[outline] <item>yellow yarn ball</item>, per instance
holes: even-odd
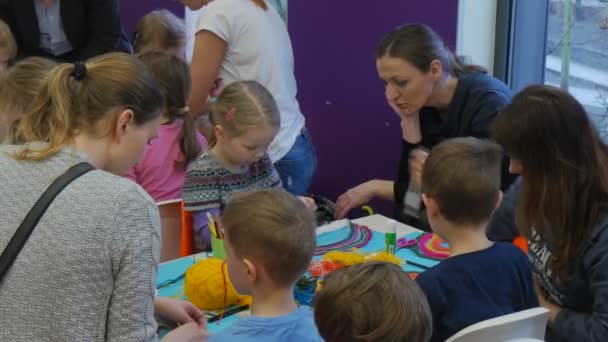
[[[365,257],[365,261],[383,261],[388,262],[401,266],[403,265],[404,261],[396,256],[397,255],[386,253],[388,252],[380,252],[382,253],[377,253],[367,254]]]
[[[364,256],[355,250],[353,252],[333,251],[327,253],[323,255],[323,259],[331,260],[335,263],[339,263],[346,267],[356,264],[364,262]]]
[[[225,287],[227,290],[226,297],[226,306],[238,304],[251,304],[251,297],[238,294],[232,284],[228,275],[227,267],[222,260],[215,258],[208,258],[198,262],[190,267],[186,272],[184,282],[184,290],[186,295],[191,302],[201,310],[218,310],[224,308],[224,301]],[[224,276],[226,284],[224,284]],[[223,274],[222,267],[224,268]]]

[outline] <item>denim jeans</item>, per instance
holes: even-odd
[[[307,129],[303,128],[300,134],[297,138],[293,146],[285,156],[274,164],[283,184],[285,190],[295,195],[302,195],[306,193],[313,180],[317,167],[317,159],[314,147],[309,133]]]

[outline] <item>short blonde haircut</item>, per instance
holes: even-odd
[[[293,285],[304,273],[308,268],[316,247],[315,220],[314,214],[300,199],[280,189],[272,189],[243,193],[236,196],[226,205],[222,217],[222,221],[228,238],[235,254],[240,258],[247,258],[261,263],[268,275],[277,286],[288,287]]]
[[[354,342],[375,341],[391,342],[410,341],[428,341],[432,332],[432,318],[429,305],[423,292],[415,282],[398,266],[391,263],[376,261],[365,262],[332,272],[323,282],[321,289],[316,295],[314,301],[314,317],[319,332],[325,341],[332,342],[350,341]]]

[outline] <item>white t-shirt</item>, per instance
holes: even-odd
[[[268,153],[273,163],[283,158],[293,145],[305,123],[305,119],[300,109],[296,98],[297,88],[294,72],[294,60],[291,42],[285,25],[280,16],[269,3],[266,12],[250,0],[214,0],[207,5],[198,22],[198,31],[205,30],[212,32],[226,42],[228,46],[225,57],[220,69],[219,77],[223,79],[223,84],[227,85],[235,81],[254,80],[266,87],[273,96],[277,104],[281,117],[281,128],[269,148]]]

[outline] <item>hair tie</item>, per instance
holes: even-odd
[[[74,69],[72,73],[71,74],[76,80],[81,81],[86,77],[87,72],[87,68],[85,63],[80,61],[74,63]]]
[[[211,104],[215,104],[217,102],[218,98],[215,96],[211,96],[209,100],[210,105]]]
[[[225,121],[227,122],[231,122],[234,118],[234,116],[236,112],[236,108],[234,107],[232,107],[225,115]]]

